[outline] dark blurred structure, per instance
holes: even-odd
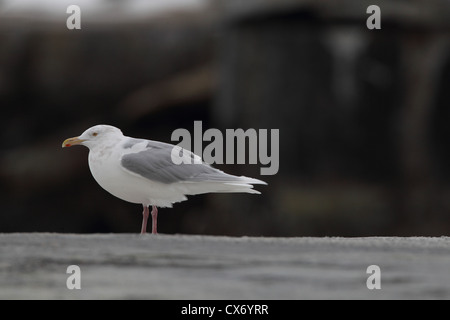
[[[203,127],[280,129],[280,171],[274,176],[258,176],[260,165],[238,165],[216,166],[231,173],[257,177],[267,181],[270,185],[258,187],[263,195],[231,194],[213,194],[190,197],[188,201],[160,211],[160,231],[164,233],[183,233],[282,236],[444,235],[450,233],[450,130],[447,123],[450,118],[450,1],[399,1],[248,1],[204,0],[189,8],[163,10],[157,14],[131,14],[115,1],[100,1],[108,10],[103,14],[94,15],[82,5],[82,30],[67,30],[65,8],[57,15],[11,13],[0,0],[0,104],[2,108],[0,157],[0,232],[38,231],[61,232],[139,232],[141,206],[126,203],[104,192],[92,178],[87,165],[87,148],[60,150],[63,140],[101,122],[119,126],[128,135],[169,142],[172,131],[178,128],[193,130],[193,120],[203,120]],[[375,3],[381,8],[381,30],[368,30],[366,8]]]

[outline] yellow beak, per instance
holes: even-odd
[[[62,148],[66,147],[70,147],[74,145],[79,145],[86,140],[80,139],[78,138],[80,137],[72,137],[74,138],[69,138],[65,140],[62,144]]]

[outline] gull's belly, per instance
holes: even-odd
[[[101,159],[89,155],[89,167],[94,178],[101,187],[113,195],[123,200],[133,203],[137,203],[147,205],[154,205],[162,207],[170,207],[172,203],[181,201],[187,199],[184,195],[179,193],[174,185],[169,185],[152,181],[126,171],[120,164],[120,157],[111,156]]]

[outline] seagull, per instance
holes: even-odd
[[[134,138],[125,136],[120,129],[109,125],[96,125],[83,132],[80,136],[66,139],[62,144],[63,148],[79,145],[89,147],[88,164],[93,177],[101,187],[113,195],[125,201],[143,205],[143,216],[141,234],[146,234],[149,207],[152,206],[152,234],[157,234],[157,223],[158,207],[171,207],[175,203],[187,200],[186,195],[193,195],[214,192],[243,192],[255,194],[261,193],[253,188],[253,184],[267,184],[266,182],[256,179],[243,176],[234,176],[217,169],[202,161],[199,156],[178,146],[156,141]],[[182,157],[195,161],[173,161],[174,150],[176,155],[182,151]]]

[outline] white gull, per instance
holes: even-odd
[[[187,200],[186,195],[191,195],[214,192],[242,192],[258,194],[261,192],[253,189],[253,184],[267,184],[263,181],[243,176],[234,176],[217,169],[202,161],[198,156],[187,150],[183,150],[183,156],[188,156],[198,160],[190,163],[175,164],[172,160],[172,151],[175,146],[167,143],[124,136],[120,129],[107,125],[97,125],[88,129],[79,136],[67,139],[63,142],[62,147],[70,147],[74,145],[83,145],[89,148],[88,160],[91,173],[100,186],[113,195],[128,202],[142,204],[144,209],[141,233],[145,233],[149,214],[149,206],[152,206],[152,233],[157,234],[157,207],[172,207],[173,203]]]

